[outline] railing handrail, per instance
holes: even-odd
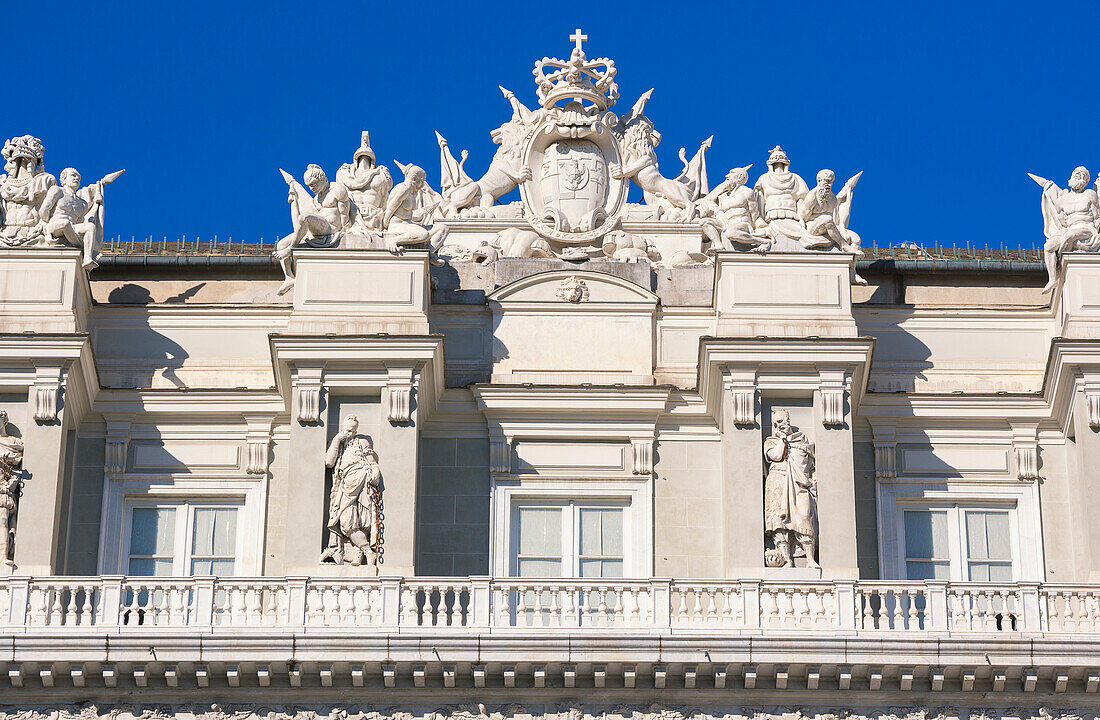
[[[352,578],[294,577],[11,576],[0,580],[0,596],[8,605],[0,608],[0,629],[38,628],[147,630],[165,628],[280,628],[297,631],[319,626],[355,626],[421,629],[645,628],[651,631],[693,631],[796,632],[806,630],[863,633],[1100,633],[1100,585],[882,580],[683,579],[653,578],[383,577]]]

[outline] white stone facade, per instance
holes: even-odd
[[[675,179],[658,172],[646,94],[619,116],[613,62],[586,58],[580,30],[569,61],[539,61],[536,111],[505,90],[513,117],[492,135],[501,146],[484,178],[471,180],[440,136],[443,187],[437,193],[412,163],[394,185],[368,138],[332,181],[312,165],[301,184],[290,175],[293,229],[272,257],[89,255],[43,230],[34,198],[23,197],[0,261],[0,470],[23,484],[0,495],[15,543],[0,578],[0,712],[6,718],[182,717],[186,720],[456,718],[894,720],[1091,717],[1100,707],[1100,498],[1093,486],[1100,464],[1100,256],[1058,229],[1050,267],[863,260],[848,221],[857,175],[834,195],[828,170],[809,188],[777,146],[764,178],[750,187],[747,166],[710,191],[703,144]],[[47,186],[38,145],[20,137],[26,162],[13,182]],[[1063,192],[1043,186],[1066,228]],[[102,224],[102,182],[89,198]],[[643,191],[644,203],[625,202],[631,182]],[[101,225],[85,228],[98,253]]]

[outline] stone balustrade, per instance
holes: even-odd
[[[729,631],[767,634],[805,631],[847,633],[1091,633],[1100,631],[1100,586],[863,581],[785,582],[751,580],[719,581],[439,578],[324,579],[320,578],[161,578],[107,576],[91,577],[9,578],[0,583],[0,632],[17,633],[43,628],[136,631],[166,628],[262,628],[302,633],[314,628],[364,627],[388,630],[461,628],[465,631],[602,630],[617,629],[656,634],[701,631]]]

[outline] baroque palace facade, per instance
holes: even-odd
[[[292,229],[271,256],[101,254],[105,197],[118,172],[84,187],[77,171],[45,172],[43,143],[29,135],[5,143],[0,248],[0,708],[3,718],[372,719],[753,720],[1092,718],[1100,682],[1100,266],[1097,192],[1081,168],[1065,188],[1040,178],[1046,261],[866,260],[849,220],[858,174],[835,191],[828,169],[807,184],[777,146],[751,182],[747,165],[710,188],[704,143],[673,179],[660,171],[654,148],[662,138],[644,112],[651,92],[620,108],[613,61],[587,58],[579,29],[569,59],[537,61],[537,109],[505,89],[512,116],[491,135],[499,147],[484,177],[472,179],[440,135],[441,190],[431,188],[420,165],[400,165],[400,183],[376,157],[368,136],[332,179],[315,164],[288,180]]]

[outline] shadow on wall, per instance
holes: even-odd
[[[138,362],[144,367],[134,367],[128,373],[133,387],[151,388],[153,381],[158,372],[177,387],[185,387],[185,383],[175,373],[189,357],[189,353],[175,341],[153,329],[149,324],[147,315],[142,315],[145,321],[145,328],[135,327],[126,330],[138,340],[131,345],[141,351],[141,356],[126,358]],[[109,304],[144,306],[156,302],[146,287],[132,283],[127,283],[111,291],[108,297]],[[196,293],[206,283],[200,283],[177,295],[166,299],[166,303],[181,303]]]
[[[904,323],[914,317],[915,309],[909,306],[904,309],[891,309],[889,327],[879,325],[874,328],[858,327],[860,335],[875,337],[875,346],[868,388],[869,392],[915,392],[917,380],[928,380],[923,372],[933,367],[931,359],[932,350],[925,342],[904,328]],[[886,323],[885,319],[876,317],[876,323]]]

